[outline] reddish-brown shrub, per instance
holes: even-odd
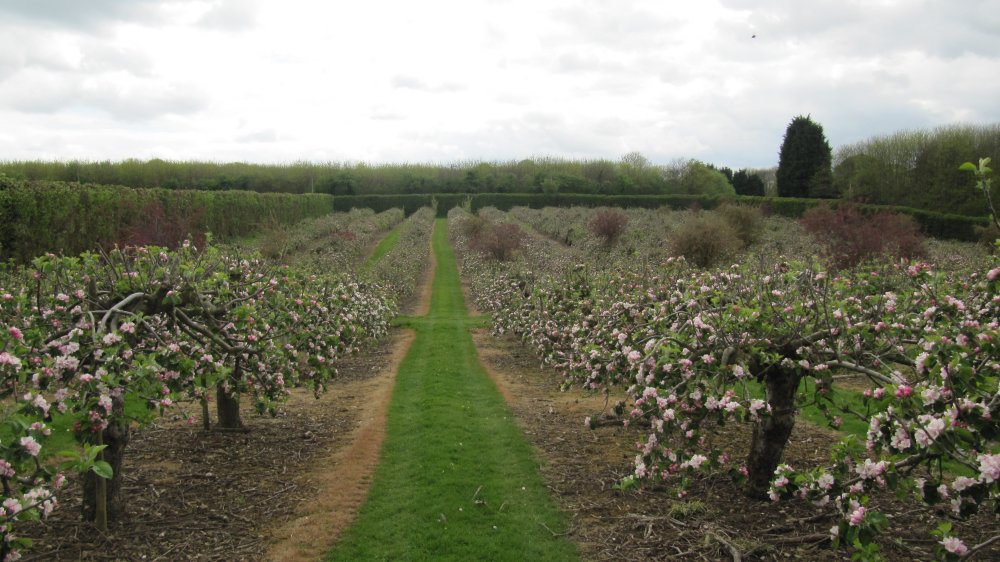
[[[123,229],[121,242],[125,245],[141,246],[153,245],[177,249],[184,240],[189,240],[199,247],[203,247],[206,239],[204,230],[201,226],[204,213],[204,209],[183,209],[179,207],[167,207],[159,200],[154,200],[144,205],[137,222],[128,226]]]
[[[480,237],[487,225],[487,220],[478,215],[468,215],[461,224],[461,227],[464,234],[469,240],[475,240]]]
[[[885,255],[900,258],[911,259],[925,255],[924,239],[916,222],[908,215],[883,211],[866,216],[855,205],[841,205],[834,209],[827,206],[815,207],[805,212],[801,220],[804,227],[824,247],[824,257],[829,267],[839,269],[852,267],[863,261]]]
[[[596,210],[592,218],[588,224],[588,228],[593,235],[601,239],[604,243],[609,245],[615,242],[624,231],[628,223],[628,216],[622,211],[618,209],[613,209],[605,208]]]
[[[484,226],[477,237],[472,240],[473,247],[488,258],[500,261],[507,261],[513,258],[515,252],[523,247],[525,235],[518,225],[506,223]]]

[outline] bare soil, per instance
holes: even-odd
[[[311,465],[313,469],[295,478],[306,488],[314,491],[307,501],[299,503],[293,517],[274,528],[270,538],[274,541],[269,546],[265,559],[277,561],[312,561],[321,559],[331,548],[342,532],[352,523],[357,512],[367,496],[385,437],[387,413],[398,367],[414,339],[413,331],[406,331],[392,341],[388,359],[377,376],[359,381],[344,389],[353,395],[341,398],[357,403],[361,410],[361,417],[353,431],[342,439],[344,447],[332,448],[315,463]]]
[[[606,405],[602,396],[587,396],[578,390],[559,392],[560,377],[553,371],[539,368],[538,360],[514,338],[495,338],[483,329],[473,334],[482,361],[507,400],[540,459],[542,474],[558,503],[571,519],[570,537],[578,543],[585,560],[849,560],[849,551],[829,549],[829,530],[835,523],[830,513],[805,502],[790,501],[777,504],[750,499],[724,474],[696,479],[685,497],[678,497],[677,490],[664,488],[623,492],[613,486],[632,471],[637,442],[646,440],[642,428],[604,427],[592,431],[584,428],[583,418],[599,414]],[[897,500],[885,492],[873,498],[873,505],[889,517],[892,528],[881,539],[881,549],[889,560],[930,560],[935,546],[929,534],[944,512]],[[836,436],[831,430],[799,420],[784,458],[789,465],[816,466],[827,461]],[[990,538],[1000,527],[997,515],[981,514],[971,520],[955,523],[954,531],[971,546]],[[720,436],[728,450],[745,457],[749,432],[727,426]],[[980,560],[1000,560],[1000,545],[979,553]]]

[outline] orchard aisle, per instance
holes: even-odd
[[[438,219],[432,241],[437,264],[429,313],[425,316],[403,318],[400,323],[417,331],[414,340],[400,367],[389,409],[386,437],[373,485],[356,521],[330,555],[330,560],[415,559],[565,560],[577,558],[575,546],[561,535],[567,523],[555,507],[539,474],[537,461],[503,398],[479,362],[469,329],[475,323],[467,316],[454,255],[448,243],[446,220]]]

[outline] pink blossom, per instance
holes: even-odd
[[[9,498],[4,500],[2,504],[8,514],[13,515],[18,513],[23,509],[19,501],[13,498]]]
[[[45,415],[48,415],[49,410],[50,406],[43,396],[39,394],[40,395],[36,395],[32,401],[32,405],[42,410]]]
[[[989,281],[993,281],[1000,277],[1000,266],[989,271],[986,276]]]
[[[932,404],[938,400],[941,396],[940,392],[938,388],[932,386],[925,389],[921,394],[924,400],[924,405],[926,406]]]
[[[106,412],[110,414],[113,406],[113,403],[111,399],[108,395],[101,395],[98,400],[98,405],[104,408]]]
[[[685,463],[693,469],[697,470],[702,464],[708,460],[706,456],[698,454],[695,454]]]
[[[866,511],[865,507],[861,506],[856,509],[850,516],[849,524],[856,527],[861,523],[864,517]]]
[[[904,384],[899,386],[896,390],[895,395],[898,398],[902,398],[909,397],[912,393],[912,387]]]
[[[0,353],[0,365],[4,365],[4,364],[13,366],[16,369],[20,369],[21,364],[21,360],[5,351]]]
[[[875,463],[870,459],[865,459],[865,463],[857,465],[855,469],[859,476],[865,479],[870,479],[875,478],[883,474],[886,470],[887,466],[885,461],[880,461]]]
[[[983,454],[978,457],[980,464],[979,470],[980,472],[980,480],[987,483],[991,483],[999,479],[1000,479],[1000,454]]]
[[[23,340],[23,334],[19,328],[11,326],[8,331],[10,335],[19,341]]]
[[[940,543],[947,551],[960,556],[965,554],[968,552],[968,548],[958,537],[945,537]]]
[[[40,451],[41,445],[31,436],[25,436],[20,439],[20,444],[26,451],[30,456],[37,457]]]
[[[912,442],[908,433],[904,427],[897,427],[896,431],[891,441],[891,446],[898,450],[903,451],[910,448],[912,444]]]
[[[962,476],[958,476],[952,484],[952,488],[957,492],[960,492],[973,485],[976,484],[976,480]]]
[[[830,490],[835,482],[834,478],[831,474],[827,473],[823,473],[817,481],[819,487],[826,490]]]

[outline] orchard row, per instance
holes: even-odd
[[[766,222],[742,252],[727,255],[738,264],[696,268],[687,260],[669,255],[676,246],[670,237],[702,213],[627,212],[627,226],[615,238],[601,237],[595,210],[579,209],[514,210],[508,213],[452,211],[449,222],[457,248],[482,248],[485,232],[516,232],[518,250],[506,261],[491,259],[489,253],[464,250],[462,264],[480,309],[492,315],[495,332],[515,334],[565,378],[564,386],[626,397],[614,405],[615,416],[598,416],[582,421],[588,428],[615,422],[643,427],[632,473],[624,487],[670,483],[682,489],[699,473],[727,473],[743,484],[748,495],[779,501],[795,498],[835,512],[840,520],[830,531],[833,545],[845,544],[862,555],[876,556],[874,538],[889,521],[868,503],[872,490],[885,487],[924,503],[944,503],[956,518],[998,508],[1000,493],[1000,424],[1000,265],[995,258],[974,251],[942,268],[927,262],[884,257],[834,272],[808,253],[823,242],[805,242],[800,225]],[[807,404],[824,412],[835,428],[848,416],[860,418],[869,428],[859,441],[845,436],[824,466],[788,466],[782,459],[799,410]],[[937,531],[937,555],[953,559],[989,545],[991,540],[966,545],[945,522]],[[866,378],[860,408],[845,408],[839,382],[846,373]],[[721,437],[736,423],[753,428],[745,457],[727,449]],[[774,234],[797,227],[800,239],[782,240]],[[781,250],[800,251],[796,259],[779,255]]]
[[[175,250],[156,247],[129,247],[75,257],[48,255],[37,258],[31,266],[7,272],[0,281],[0,387],[5,401],[4,428],[0,434],[0,482],[4,488],[0,512],[0,559],[15,560],[32,544],[16,532],[22,522],[48,516],[58,505],[57,497],[74,471],[83,477],[84,516],[102,526],[123,515],[122,461],[132,429],[167,411],[196,423],[199,409],[204,428],[242,429],[241,404],[250,402],[258,413],[272,412],[292,387],[307,387],[319,394],[336,374],[337,360],[384,336],[400,302],[408,297],[428,262],[433,212],[419,211],[400,225],[401,235],[384,259],[393,265],[362,268],[365,250],[403,219],[401,212],[356,212],[317,219],[298,230],[287,230],[281,257],[304,256],[296,266],[282,265],[246,248],[199,247],[187,242]],[[66,441],[77,444],[63,452],[48,445]],[[218,419],[211,421],[209,401],[216,401]]]

